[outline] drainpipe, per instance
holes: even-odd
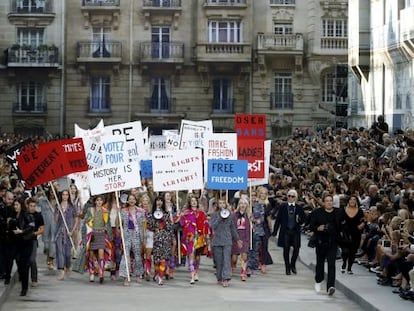
[[[255,2],[251,1],[251,20],[250,24],[251,38],[251,61],[249,79],[249,114],[253,114],[253,80],[254,60],[254,50],[255,52],[254,43],[254,33],[253,29],[255,29],[254,20],[254,3]]]
[[[62,65],[61,66],[61,72],[60,95],[59,119],[59,134],[62,138],[65,133],[65,81],[66,59],[66,20],[66,0],[62,0],[61,5],[61,61]]]
[[[134,0],[130,0],[129,25],[129,76],[128,97],[128,122],[130,122],[132,118],[132,92],[133,72],[133,23],[134,7],[133,2],[134,4]]]

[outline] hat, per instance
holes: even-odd
[[[403,178],[404,183],[405,182],[414,182],[414,176],[410,175]]]

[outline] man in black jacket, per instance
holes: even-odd
[[[8,257],[7,257],[9,246],[10,241],[7,232],[7,220],[14,217],[14,210],[12,204],[13,204],[14,196],[11,191],[6,191],[4,195],[3,200],[0,204],[0,277],[4,278],[4,282],[6,285],[10,283],[10,278],[11,276],[7,274],[7,265]]]
[[[298,257],[301,239],[301,229],[300,225],[305,221],[305,214],[302,207],[296,204],[297,196],[298,198],[297,191],[292,189],[287,192],[287,202],[282,203],[279,208],[278,214],[277,214],[272,235],[276,236],[279,229],[280,229],[277,245],[283,248],[283,254],[285,265],[286,275],[290,275],[292,273],[297,274],[296,265],[296,261]],[[290,248],[293,247],[292,255],[290,259]]]
[[[315,290],[319,293],[321,289],[321,284],[324,279],[324,264],[326,259],[328,265],[327,292],[331,297],[335,292],[335,277],[336,269],[335,265],[338,242],[339,229],[338,214],[338,210],[333,207],[333,196],[329,194],[324,196],[323,201],[323,207],[317,209],[312,212],[310,222],[310,229],[316,237],[316,262],[315,285]]]

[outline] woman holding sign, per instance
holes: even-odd
[[[137,206],[137,200],[134,194],[129,194],[127,200],[126,207],[121,212],[122,227],[125,244],[124,251],[124,255],[121,260],[119,275],[124,278],[124,286],[129,286],[129,282],[127,272],[128,271],[127,267],[133,267],[133,271],[129,273],[133,275],[137,278],[137,282],[140,282],[143,274],[142,256],[141,253],[144,240],[145,212],[143,208]],[[131,264],[130,253],[132,252],[134,256],[133,264]]]
[[[166,266],[167,260],[171,256],[172,234],[172,222],[169,214],[166,210],[165,203],[163,197],[159,196],[155,198],[155,199],[151,213],[148,216],[148,227],[154,234],[154,239],[153,256],[155,273],[154,277],[154,281],[158,281],[158,285],[163,285],[163,278],[166,270]]]
[[[111,270],[112,268],[112,246],[111,242],[112,236],[112,230],[110,222],[109,211],[105,203],[105,199],[102,195],[98,195],[93,199],[94,205],[87,212],[85,218],[85,222],[92,231],[88,236],[87,241],[86,254],[87,256],[86,261],[88,265],[89,274],[90,278],[90,282],[94,282],[94,276],[96,271],[98,271],[100,283],[103,283],[105,267]]]

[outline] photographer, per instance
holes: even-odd
[[[372,132],[372,136],[376,141],[377,143],[382,144],[383,144],[383,134],[388,133],[389,129],[389,127],[387,123],[385,122],[384,118],[385,117],[381,115],[377,117],[377,122],[374,122],[371,128]]]

